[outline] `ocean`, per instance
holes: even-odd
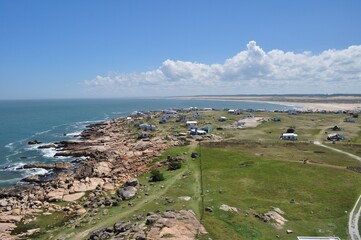
[[[70,161],[74,159],[67,157],[54,157],[55,152],[55,148],[45,149],[37,149],[38,145],[29,145],[28,142],[32,140],[37,140],[45,144],[56,142],[64,140],[75,139],[87,125],[98,122],[115,118],[129,116],[133,111],[152,110],[161,110],[173,108],[187,108],[191,107],[220,109],[227,108],[247,109],[284,110],[291,108],[288,106],[258,102],[250,102],[195,100],[159,99],[89,99],[85,100],[0,100],[0,188],[16,184],[25,177],[35,174],[43,174],[48,171],[41,169],[21,169],[24,164],[39,162],[37,163],[50,163],[60,161]]]

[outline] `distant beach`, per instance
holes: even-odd
[[[263,102],[291,106],[300,108],[303,111],[361,111],[361,95],[223,95],[211,95],[207,96],[189,96],[179,97],[179,99],[207,100],[230,101],[242,101]]]

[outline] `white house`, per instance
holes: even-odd
[[[282,140],[297,140],[298,136],[297,134],[293,133],[283,133],[281,137]]]
[[[186,121],[186,126],[189,127],[196,127],[197,125],[197,121]]]
[[[227,118],[223,116],[221,116],[218,120],[219,122],[223,122],[227,120]]]
[[[191,129],[190,134],[193,135],[205,135],[208,133],[206,131],[202,130],[195,129]]]

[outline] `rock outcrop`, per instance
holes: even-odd
[[[41,168],[51,170],[49,174],[43,175],[33,175],[22,180],[27,183],[0,190],[0,216],[13,215],[13,211],[18,216],[24,216],[33,212],[45,211],[53,201],[67,201],[72,202],[83,197],[85,191],[94,191],[100,198],[102,191],[114,190],[122,186],[119,196],[123,199],[130,199],[135,196],[137,191],[138,181],[132,179],[149,170],[149,164],[155,157],[159,157],[165,149],[180,143],[175,139],[165,138],[155,135],[151,140],[146,142],[130,137],[134,130],[127,119],[122,118],[90,125],[80,134],[80,139],[70,140],[39,146],[41,148],[57,148],[56,156],[83,157],[71,163],[65,162],[57,162],[53,164],[31,163],[24,165],[23,168]],[[0,227],[0,234],[9,234],[15,223],[12,222]],[[117,204],[117,201],[104,200],[100,205],[108,205]],[[36,139],[28,144],[41,144]],[[52,210],[62,210],[51,206]],[[89,205],[96,204],[89,200]]]
[[[99,230],[90,234],[89,240],[100,239],[135,239],[139,240],[152,239],[164,239],[195,240],[201,234],[206,234],[207,232],[195,216],[194,212],[190,210],[186,210],[174,211],[170,210],[160,214],[148,213],[146,218],[142,221],[132,222],[124,222],[124,221],[116,223],[112,228],[107,228]]]

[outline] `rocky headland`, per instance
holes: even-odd
[[[11,231],[15,228],[17,223],[24,220],[29,214],[36,213],[50,214],[55,211],[63,211],[74,212],[80,216],[87,211],[75,201],[83,197],[87,191],[97,192],[118,190],[127,181],[150,170],[148,166],[155,158],[160,156],[167,148],[181,144],[179,140],[172,136],[155,136],[150,139],[138,139],[139,130],[136,123],[156,117],[158,113],[150,113],[134,118],[121,118],[90,125],[82,132],[79,139],[59,142],[41,148],[56,147],[57,151],[56,156],[70,156],[80,158],[71,162],[57,162],[53,164],[44,164],[38,163],[25,165],[24,168],[40,168],[52,170],[47,175],[34,175],[23,179],[23,183],[9,188],[0,190],[0,239],[16,239],[20,236],[11,235]],[[58,201],[74,202],[72,209],[68,206],[64,207],[53,203]],[[123,192],[125,198],[132,192]],[[28,144],[40,144],[36,140]],[[90,194],[90,197],[96,198],[96,194]],[[88,200],[89,205],[95,202]],[[129,190],[133,186],[128,186]],[[108,204],[117,204],[112,202]]]

